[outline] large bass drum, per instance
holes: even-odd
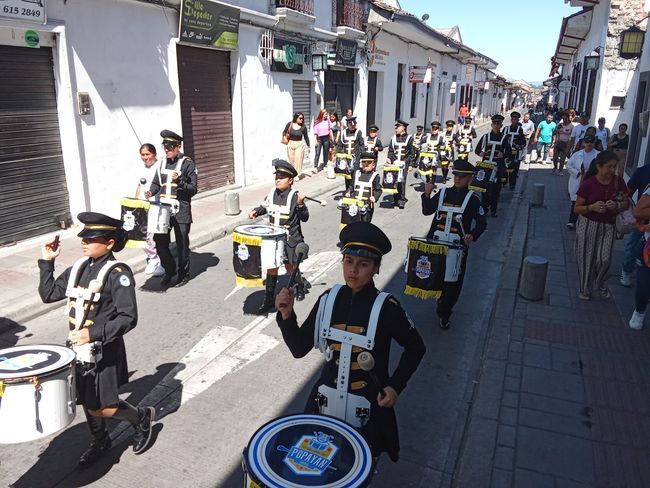
[[[374,469],[370,447],[360,433],[343,421],[329,416],[306,414],[299,414],[278,418],[262,426],[252,437],[243,455],[244,482],[246,488],[300,488],[309,487],[332,488],[352,488],[368,486]]]
[[[54,433],[66,427],[72,422],[76,415],[75,354],[70,348],[54,345],[25,345],[0,350],[0,444],[9,444],[31,441]]]

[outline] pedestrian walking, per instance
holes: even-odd
[[[426,350],[422,339],[398,301],[388,294],[379,292],[372,278],[379,272],[382,256],[390,251],[392,246],[387,236],[374,224],[363,222],[357,222],[346,226],[339,234],[345,285],[336,285],[321,295],[302,326],[298,326],[298,319],[294,310],[294,292],[290,289],[284,288],[276,297],[277,319],[284,341],[295,358],[302,358],[316,346],[325,356],[326,361],[308,397],[305,412],[334,416],[360,430],[369,444],[375,460],[385,451],[395,463],[399,458],[399,439],[395,408],[398,399],[423,358]],[[389,369],[390,348],[394,339],[403,349],[398,366],[390,374]],[[365,353],[374,357],[374,367],[369,373],[360,367],[360,354]]]
[[[602,152],[603,148],[602,144],[600,140],[596,135],[597,129],[593,126],[589,126],[585,132],[583,137],[577,144],[575,150],[576,151],[583,149],[584,145],[584,139],[587,137],[593,137],[595,141],[595,149],[600,152]]]
[[[465,118],[465,117],[469,115],[469,111],[468,106],[464,103],[462,103],[459,109],[459,113],[458,122],[460,124],[464,124]]]
[[[326,109],[321,109],[314,123],[313,131],[316,138],[315,151],[315,157],[314,161],[315,165],[315,171],[319,171],[327,165],[329,154],[330,145],[333,138],[330,119]],[[321,166],[319,163],[321,152],[323,161]]]
[[[574,210],[578,190],[588,169],[593,161],[599,153],[595,148],[595,137],[588,137],[584,142],[585,148],[574,153],[570,158],[567,164],[567,170],[569,174],[568,185],[568,191],[571,202],[571,206],[568,221],[566,225],[569,229],[574,229],[577,221],[578,215]]]
[[[574,125],[574,127],[572,131],[570,143],[571,153],[575,152],[579,143],[585,135],[586,131],[589,127],[589,117],[584,111],[579,118],[579,123]]]
[[[610,129],[606,127],[606,120],[604,117],[600,117],[597,122],[598,125],[596,129],[596,136],[600,141],[602,146],[602,150],[607,150],[608,148],[609,141],[611,138],[611,134]]]
[[[629,327],[635,330],[640,330],[644,324],[645,313],[650,299],[650,194],[650,186],[648,186],[639,200],[634,212],[635,217],[644,224],[640,227],[644,232],[643,247],[638,255],[637,278],[635,294],[635,309],[629,322]]]
[[[293,165],[299,176],[302,172],[305,153],[309,151],[310,143],[307,126],[304,122],[304,114],[301,112],[296,112],[293,116],[292,121],[287,123],[283,131],[283,141],[287,140],[287,153],[288,161]]]
[[[536,146],[536,162],[543,164],[546,164],[549,151],[553,143],[554,133],[556,126],[555,121],[554,123],[552,114],[548,114],[545,120],[539,123],[533,141]]]
[[[454,183],[452,187],[448,188],[444,187],[431,198],[434,187],[433,183],[426,183],[422,197],[422,211],[424,215],[435,215],[426,238],[450,242],[459,241],[463,246],[463,250],[458,277],[456,281],[444,281],[442,288],[442,292],[437,301],[437,313],[440,327],[447,330],[450,326],[450,319],[453,309],[459,298],[463,284],[467,263],[468,251],[472,243],[477,241],[487,226],[484,210],[481,205],[481,199],[477,194],[468,188],[476,168],[466,160],[460,158],[454,162],[452,171]]]
[[[577,221],[575,246],[580,284],[579,299],[590,300],[592,289],[596,288],[602,298],[608,298],[612,295],[606,285],[616,231],[615,223],[617,214],[627,209],[629,204],[629,192],[624,180],[615,174],[617,158],[612,151],[603,151],[593,160],[578,190],[574,210],[579,216]]]
[[[139,173],[139,177],[135,193],[135,199],[146,199],[146,193],[149,192],[159,165],[156,148],[153,144],[147,143],[141,145],[139,152],[141,160],[143,164]],[[147,232],[144,250],[147,264],[143,273],[155,276],[162,276],[165,271],[161,264],[157,251],[153,233]]]
[[[608,146],[613,151],[614,151],[618,158],[617,175],[623,176],[627,159],[627,153],[629,145],[629,135],[627,134],[628,126],[626,123],[621,123],[618,129],[618,133],[613,136],[610,140]]]
[[[490,211],[491,217],[496,217],[501,188],[501,182],[506,174],[505,163],[507,155],[511,153],[511,148],[508,142],[507,137],[501,130],[505,117],[499,114],[491,116],[491,131],[480,138],[475,150],[475,154],[481,157],[482,162],[487,162],[495,166],[489,177],[489,181],[486,191],[483,196],[482,205],[484,212]]]
[[[116,260],[114,254],[122,250],[128,238],[120,220],[96,212],[82,212],[77,217],[84,226],[78,235],[81,239],[83,257],[54,279],[55,261],[62,252],[57,238],[45,244],[42,249],[42,258],[38,262],[40,272],[39,295],[44,303],[53,303],[68,298],[67,314],[69,327],[68,344],[76,353],[76,369],[75,382],[77,403],[82,406],[92,438],[89,447],[80,457],[79,468],[86,468],[103,456],[111,447],[111,439],[105,423],[108,418],[129,422],[134,427],[133,452],[140,455],[150,444],[155,411],[153,407],[136,407],[118,397],[118,388],[129,381],[126,350],[123,336],[136,326],[138,318],[134,276],[128,266]]]
[[[520,167],[520,163],[522,156],[522,152],[526,146],[526,141],[521,123],[519,122],[521,115],[519,112],[513,111],[510,116],[511,118],[511,124],[504,128],[503,132],[506,137],[511,149],[510,154],[506,155],[506,167],[507,183],[511,191],[515,189],[517,179]]]
[[[388,148],[388,159],[391,164],[400,168],[397,179],[397,192],[393,196],[393,206],[403,210],[407,201],[406,194],[406,184],[408,173],[415,160],[416,150],[413,136],[407,133],[408,123],[402,120],[397,120],[395,126],[395,133],[391,139]]]
[[[553,168],[552,172],[556,172],[560,176],[564,174],[564,165],[570,149],[569,143],[570,145],[571,134],[573,129],[568,112],[562,112],[560,122],[556,127],[554,139]]]
[[[623,286],[628,287],[632,285],[632,278],[634,274],[638,257],[640,255],[644,236],[642,231],[638,228],[633,230],[626,236],[622,264],[620,283]],[[638,191],[639,200],[641,195],[650,185],[650,165],[646,165],[637,169],[632,175],[627,184],[631,198],[634,199]]]
[[[161,286],[168,286],[178,273],[176,287],[184,286],[190,280],[190,245],[189,236],[192,222],[191,199],[197,193],[198,185],[198,174],[195,163],[192,159],[181,152],[181,144],[183,137],[169,130],[163,130],[160,134],[163,139],[163,146],[165,153],[165,158],[161,163],[146,197],[157,196],[160,202],[171,205],[171,213],[168,232],[153,235],[157,250],[165,273],[161,281]],[[170,242],[170,232],[173,227],[177,252],[178,268],[169,248]]]
[[[530,118],[530,112],[523,114],[523,120],[521,124],[522,130],[526,139],[525,160],[529,164],[531,155],[533,138],[535,131],[535,126],[534,122]]]
[[[332,142],[332,148],[336,148],[340,139],[341,123],[336,112],[334,112],[329,114],[330,122],[330,129],[331,127],[333,141]],[[332,159],[330,156],[330,160]]]

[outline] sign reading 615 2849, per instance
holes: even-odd
[[[20,20],[45,24],[46,22],[46,17],[45,0],[0,0],[0,18],[7,18]]]

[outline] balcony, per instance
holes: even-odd
[[[275,2],[272,14],[274,14],[279,22],[283,22],[294,26],[294,29],[300,29],[315,24],[314,7],[314,0],[275,0]]]
[[[276,9],[284,8],[288,9],[308,15],[313,16],[314,14],[314,0],[275,0],[275,5]]]
[[[353,29],[360,32],[363,32],[364,17],[365,15],[364,8],[361,0],[336,0],[336,24],[337,28],[343,27]]]

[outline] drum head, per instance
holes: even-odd
[[[269,422],[256,432],[249,443],[245,460],[250,474],[259,482],[268,487],[279,488],[319,487],[328,488],[348,488],[365,486],[372,473],[372,456],[369,446],[360,434],[346,423],[332,417],[317,415],[302,414],[283,417]]]
[[[68,365],[75,359],[75,355],[73,351],[66,347],[54,345],[28,345],[24,346],[18,346],[0,350],[0,380],[12,380],[26,377],[39,376],[56,371]]]
[[[239,226],[235,228],[235,232],[246,235],[262,237],[267,236],[275,236],[286,235],[286,231],[282,228],[270,225],[258,224],[252,224],[246,225]]]

